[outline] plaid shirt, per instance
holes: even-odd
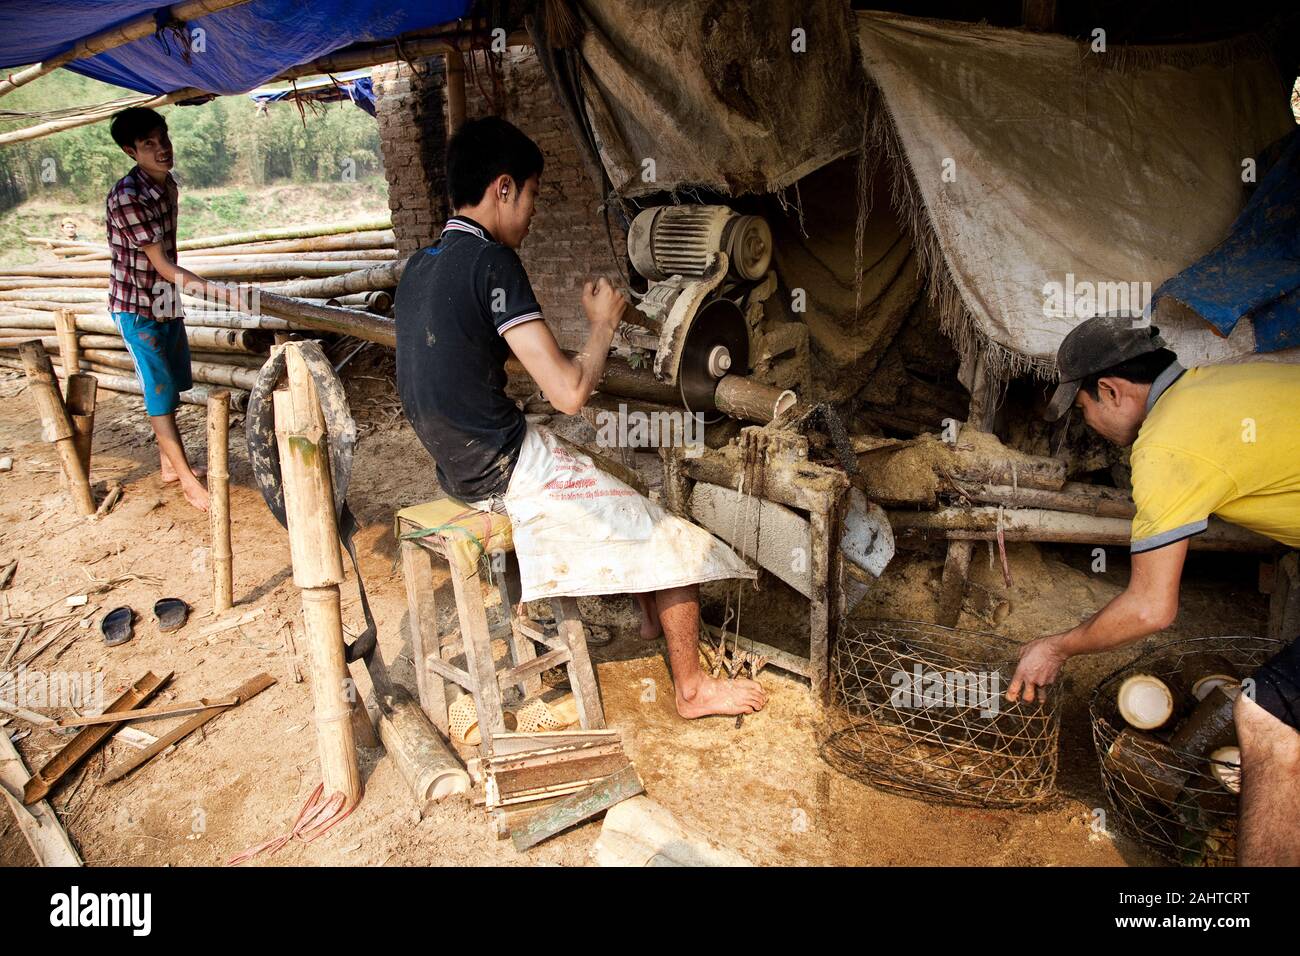
[[[148,316],[159,321],[182,317],[181,303],[175,293],[164,290],[165,283],[141,247],[162,241],[165,253],[175,262],[177,257],[176,235],[178,202],[176,182],[169,172],[164,186],[157,185],[137,165],[112,188],[106,200],[107,232],[110,256],[109,310],[115,312],[130,312]]]

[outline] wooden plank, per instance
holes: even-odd
[[[812,528],[808,519],[788,507],[717,485],[702,481],[696,483],[689,499],[688,506],[691,517],[737,549],[743,556],[764,568],[806,597],[811,597],[814,585],[810,562],[807,558],[812,548]],[[797,561],[797,549],[806,559]]]
[[[469,688],[475,703],[483,752],[490,752],[491,738],[506,731],[500,689],[496,676],[486,612],[483,602],[480,577],[477,566],[467,573],[452,561],[449,566],[457,608],[464,654],[473,686]]]
[[[441,679],[449,680],[457,684],[461,687],[472,692],[473,686],[470,675],[464,670],[453,665],[448,662],[429,654],[426,658],[426,665],[428,670]]]
[[[83,865],[78,853],[48,802],[44,800],[37,801],[29,808],[24,806],[17,795],[22,793],[30,777],[27,767],[5,731],[0,728],[0,787],[18,825],[41,866],[79,866]]]
[[[408,622],[412,657],[416,673],[418,701],[431,721],[445,737],[449,737],[448,703],[442,674],[432,666],[432,661],[442,662],[437,624],[436,590],[433,585],[433,566],[431,553],[412,541],[403,540],[400,548],[404,581],[408,606]]]
[[[24,788],[23,803],[29,805],[45,797],[62,778],[110,737],[122,723],[102,724],[86,728],[80,732],[30,778]],[[127,689],[105,712],[125,714],[151,698],[172,676],[171,672],[160,678],[149,672]]]
[[[572,657],[567,647],[562,649],[549,651],[543,655],[534,657],[498,674],[498,681],[503,690],[519,682],[521,689],[544,671],[568,662]],[[525,643],[529,643],[525,638]]]
[[[576,599],[572,597],[554,597],[550,602],[557,624],[557,629],[571,656],[567,669],[571,687],[578,711],[580,724],[585,729],[604,729],[605,721],[597,680],[591,663],[585,638],[585,629],[581,620]]]
[[[105,783],[111,783],[121,779],[140,766],[219,715],[239,703],[245,702],[275,684],[275,679],[264,673],[251,679],[236,689],[232,695],[237,703],[196,714],[162,737],[140,753],[131,756],[111,768],[103,778]]]
[[[557,635],[553,636],[545,633],[534,626],[532,622],[522,618],[515,618],[512,624],[513,628],[527,638],[552,649],[560,649],[565,647],[563,640]]]
[[[133,721],[185,715],[200,711],[216,708],[228,708],[239,703],[240,699],[235,696],[215,699],[202,698],[197,701],[185,701],[132,710],[128,720]],[[121,716],[106,713],[98,715],[58,719],[57,724],[61,727],[90,726],[122,722]]]
[[[616,742],[621,738],[617,730],[591,730],[540,731],[532,733],[505,733],[494,736],[492,754],[494,758],[513,755],[525,752],[570,746],[579,746],[592,743]]]
[[[531,818],[512,832],[511,837],[516,850],[522,852],[565,830],[590,818],[626,799],[644,792],[644,787],[635,767],[630,765],[617,773],[559,801],[553,806]]]

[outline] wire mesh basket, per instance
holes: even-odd
[[[824,760],[841,772],[877,788],[915,798],[959,805],[998,808],[1022,808],[1042,805],[1053,796],[1057,765],[1059,728],[1058,693],[1031,703],[1006,701],[1004,694],[1014,673],[1019,644],[1002,636],[907,621],[874,621],[864,625],[844,626],[831,661],[831,698],[821,752]]]
[[[1181,685],[1193,659],[1210,657],[1227,662],[1243,678],[1279,650],[1282,642],[1261,637],[1212,637],[1171,641],[1153,648],[1099,682],[1090,699],[1091,724],[1103,785],[1116,822],[1114,827],[1170,861],[1185,865],[1222,866],[1235,864],[1240,766],[1217,750],[1220,759],[1176,747],[1177,734],[1134,730],[1120,715],[1116,697],[1126,678],[1136,673],[1151,675],[1175,687]],[[1184,713],[1197,702],[1189,697],[1179,704]]]

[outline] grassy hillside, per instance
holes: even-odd
[[[163,108],[176,150],[176,175],[181,184],[182,205],[178,231],[181,237],[219,232],[384,214],[388,210],[375,119],[349,103],[306,109],[302,115],[292,104],[276,104],[263,111],[245,96],[221,97],[203,106]],[[103,202],[109,187],[131,167],[131,160],[112,142],[107,122],[69,130],[43,139],[0,147],[0,262],[21,263],[40,258],[22,234],[55,236],[64,215],[77,219],[82,237],[103,241],[104,232]],[[28,116],[0,120],[0,129],[12,129],[42,121],[40,113],[108,101],[129,95],[127,91],[61,70],[5,97],[5,109],[27,111]]]
[[[182,188],[178,230],[179,238],[314,222],[368,218],[387,214],[387,188],[382,176],[371,176],[353,183],[331,182],[302,183],[276,182],[261,186],[240,185],[201,189]],[[16,208],[0,214],[0,262],[15,264],[56,260],[22,238],[26,235],[57,237],[60,219],[69,215],[79,223],[79,237],[102,242],[105,237],[103,201],[83,202],[64,190],[26,201]]]

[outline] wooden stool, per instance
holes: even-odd
[[[395,533],[400,543],[419,700],[432,722],[450,739],[446,681],[474,695],[483,754],[491,754],[491,737],[507,732],[502,705],[504,691],[517,684],[525,699],[540,695],[542,672],[565,664],[582,728],[600,729],[606,726],[595,675],[588,653],[585,630],[574,597],[550,598],[558,633],[548,634],[518,610],[521,587],[510,522],[506,515],[479,510],[450,497],[399,510],[395,520]],[[446,561],[454,590],[467,671],[455,666],[444,658],[437,622],[431,559],[436,555]],[[489,565],[510,623],[510,666],[498,672],[494,662],[480,570],[485,564]],[[426,532],[418,537],[401,537],[417,530]]]

